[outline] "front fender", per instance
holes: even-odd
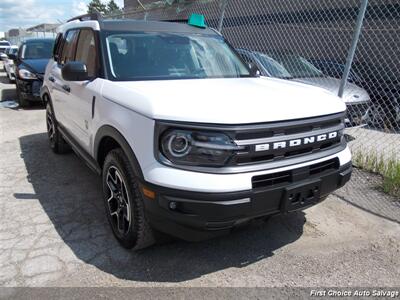
[[[137,159],[136,156],[126,140],[120,132],[115,128],[109,125],[102,125],[97,132],[94,141],[94,155],[97,162],[98,162],[101,141],[106,137],[110,137],[114,139],[121,147],[125,153],[134,171],[135,176],[143,180],[144,179],[142,171]]]

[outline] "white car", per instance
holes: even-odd
[[[255,70],[248,67],[218,32],[205,26],[201,15],[193,15],[187,24],[132,20],[103,20],[94,14],[75,18],[62,26],[56,40],[54,56],[47,65],[41,95],[46,104],[46,119],[50,146],[56,154],[64,152],[71,146],[102,179],[105,209],[114,235],[124,247],[139,249],[151,245],[160,231],[187,240],[195,241],[227,233],[233,228],[252,219],[304,209],[321,201],[349,180],[352,169],[350,152],[343,135],[346,106],[340,99],[325,90],[300,83],[257,76]]]
[[[15,70],[14,61],[12,58],[12,56],[16,55],[18,51],[18,46],[12,46],[8,48],[5,53],[7,56],[3,61],[3,65],[4,71],[5,71],[10,82],[15,82],[16,77],[15,76]],[[10,55],[11,57],[8,56]]]
[[[11,46],[10,42],[6,41],[0,41],[0,59],[2,59],[6,57],[4,54],[6,50],[7,49]]]
[[[338,93],[341,82],[340,79],[327,76],[307,60],[301,56],[288,52],[279,52],[273,51],[268,55],[260,52],[243,49],[236,49],[246,62],[252,62],[260,69],[261,75],[265,76],[291,80],[311,85],[325,89],[334,94]],[[367,91],[361,87],[348,82],[345,87],[343,96],[343,100],[346,104],[348,110],[346,122],[348,126],[355,126],[364,125],[368,117],[368,112],[371,105],[371,100]]]

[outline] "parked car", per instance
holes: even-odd
[[[18,46],[11,46],[6,50],[5,54],[7,55],[7,60],[6,58],[3,62],[3,66],[4,70],[5,71],[10,82],[14,82],[16,77],[15,76],[14,60],[13,59],[8,56],[10,56],[15,58],[17,54],[18,50]]]
[[[246,49],[237,49],[245,61],[255,63],[263,76],[273,77],[291,80],[308,84],[325,89],[335,94],[338,93],[341,81],[335,78],[327,76],[320,70],[313,65],[304,58],[298,55],[287,52],[277,52],[271,51],[268,55],[264,53],[254,51],[250,51]],[[345,88],[343,97],[343,101],[346,103],[348,112],[346,122],[348,126],[357,126],[365,124],[370,106],[370,98],[366,90],[352,83],[348,83]]]
[[[363,87],[368,92],[371,97],[372,105],[367,120],[370,125],[380,128],[387,128],[396,130],[400,130],[400,80],[388,69],[364,63],[354,62],[349,77],[349,81]],[[315,65],[322,70],[328,75],[333,77],[340,78],[342,77],[345,65],[334,61],[318,60],[311,60],[311,63]]]
[[[1,41],[0,42],[0,54],[6,52],[4,51],[12,45],[7,41],[3,41],[5,40]]]
[[[332,60],[312,59],[308,59],[308,61],[320,70],[325,74],[329,76],[334,78],[341,79],[344,71],[345,65]],[[349,71],[348,81],[357,85],[362,86],[363,81],[361,77],[352,69]]]
[[[9,48],[10,47],[6,48],[5,48],[4,52],[0,52],[0,60],[3,61],[4,61],[8,58],[6,52],[7,54],[7,52]]]
[[[11,56],[11,58],[15,58],[16,88],[17,92],[18,102],[21,107],[29,106],[33,102],[41,101],[40,93],[40,89],[42,85],[45,68],[52,55],[52,51],[54,43],[54,39],[48,38],[41,39],[37,38],[38,39],[29,39],[23,42],[20,47],[16,57]]]
[[[350,152],[343,135],[346,106],[338,97],[322,89],[299,83],[257,76],[254,68],[249,68],[218,32],[206,27],[201,16],[192,16],[187,24],[138,20],[102,20],[100,16],[94,14],[74,18],[62,26],[55,45],[53,57],[47,65],[41,95],[46,104],[46,120],[50,147],[56,153],[64,153],[70,146],[98,174],[102,176],[103,196],[107,217],[116,238],[125,247],[139,249],[151,245],[160,231],[183,239],[195,241],[227,233],[233,228],[252,219],[304,209],[325,199],[331,192],[344,185],[350,178],[352,168]]]

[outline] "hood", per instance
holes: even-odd
[[[34,73],[43,74],[45,73],[45,69],[47,64],[49,61],[49,59],[24,59],[19,66],[20,67],[24,67],[28,69],[29,71],[33,71]]]
[[[336,95],[338,94],[339,89],[341,81],[342,80],[330,77],[313,77],[309,78],[297,78],[293,80],[295,81],[315,86],[325,89]],[[352,83],[348,82],[345,87],[343,97],[344,103],[351,103],[366,102],[370,101],[370,97],[366,90]]]
[[[346,107],[339,98],[326,91],[308,85],[272,78],[261,77],[259,78],[206,79],[121,82],[104,81],[102,93],[105,98],[118,103],[148,117],[155,119],[218,124],[244,124],[299,119],[336,113],[345,111]]]

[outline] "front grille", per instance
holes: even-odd
[[[319,163],[311,165],[309,168],[309,174],[312,175],[317,175],[325,171],[330,170],[335,170],[339,168],[339,162],[337,158],[335,159],[333,159]]]
[[[39,80],[36,80],[32,82],[32,95],[37,96],[41,95],[40,94],[40,90],[43,82]]]
[[[339,162],[338,158],[334,158],[320,163],[313,164],[309,166],[295,169],[287,171],[269,174],[261,175],[256,176],[252,177],[252,188],[263,188],[277,186],[281,184],[289,184],[304,178],[310,178],[322,175],[322,174],[339,169]]]
[[[231,158],[230,165],[238,166],[275,161],[298,157],[324,151],[336,147],[342,143],[344,113],[308,119],[257,125],[247,128],[240,128],[234,132],[232,137],[237,145],[246,147],[243,151],[238,152]]]
[[[155,136],[159,137],[170,128],[180,128],[188,130],[209,132],[213,131],[226,134],[236,146],[227,156],[224,167],[210,167],[182,165],[175,166],[184,169],[205,172],[225,174],[256,171],[280,168],[285,166],[298,164],[332,155],[344,150],[346,146],[346,142],[343,136],[345,112],[335,114],[303,119],[263,123],[238,125],[183,123],[161,121],[157,123]],[[159,149],[159,141],[156,139],[155,147]],[[172,165],[164,160],[165,164]]]

